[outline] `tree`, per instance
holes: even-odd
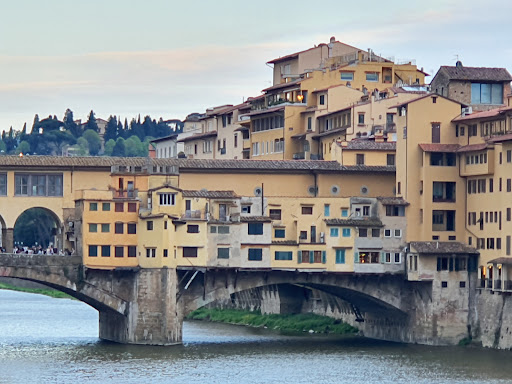
[[[106,141],[111,140],[111,139],[115,141],[116,140],[118,136],[118,131],[117,133],[118,128],[118,124],[117,119],[115,116],[110,116],[108,120],[107,125],[105,129],[104,140]]]
[[[99,132],[98,127],[94,112],[92,109],[89,115],[88,120],[85,127],[85,130],[91,130],[95,132]]]
[[[64,128],[76,138],[80,137],[81,133],[82,133],[80,128],[76,123],[73,116],[73,112],[68,108],[65,113],[63,121],[64,127]]]
[[[126,140],[125,143],[125,156],[130,157],[135,157],[139,156],[142,151],[142,143],[140,139],[136,136],[132,136]]]
[[[21,141],[17,148],[15,153],[18,154],[22,153],[24,154],[30,152],[30,144],[26,141]]]
[[[32,127],[31,131],[31,135],[34,134],[38,134],[39,132],[39,117],[37,113],[34,118],[33,126]]]
[[[39,125],[39,129],[43,129],[42,130],[43,133],[47,133],[52,131],[59,130],[63,127],[64,124],[55,117],[49,116],[49,117],[40,121]]]
[[[104,146],[104,155],[108,156],[112,156],[113,151],[116,144],[116,142],[112,139],[111,139],[107,141]]]
[[[78,150],[78,154],[82,156],[85,156],[89,154],[88,142],[87,141],[84,137],[80,137],[77,141]]]
[[[101,149],[101,139],[99,135],[96,131],[89,129],[84,132],[85,133],[81,136],[87,140],[89,152],[90,155],[94,156],[98,155]]]
[[[122,137],[118,138],[115,145],[113,149],[112,156],[122,157],[125,156],[125,141]]]

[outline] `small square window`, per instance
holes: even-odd
[[[128,257],[136,257],[136,246],[128,246]]]
[[[400,238],[401,236],[402,238],[402,230],[400,229],[395,229],[394,232],[394,237]]]
[[[342,232],[342,236],[345,237],[350,237],[351,235],[351,229],[349,228],[343,228]]]
[[[130,234],[136,234],[136,223],[128,223],[127,226],[127,233]]]
[[[92,211],[97,211],[98,209],[98,204],[96,202],[92,203],[92,201],[89,205],[89,210]]]
[[[101,231],[102,233],[106,233],[110,232],[110,224],[106,223],[108,224],[101,224]]]
[[[384,237],[388,238],[392,237],[392,233],[391,229],[385,229],[384,232]]]
[[[298,237],[302,240],[307,240],[307,231],[300,231],[300,237]]]
[[[124,232],[124,224],[119,222],[117,223],[115,223],[115,234],[123,234]]]
[[[97,226],[97,224],[91,224],[93,223],[89,224],[89,232],[94,233],[98,231]]]
[[[275,229],[274,233],[274,237],[277,238],[285,238],[285,229]]]
[[[341,216],[344,217],[348,217],[348,209],[345,209],[345,208],[341,210]]]
[[[102,245],[101,248],[101,256],[104,257],[109,257],[111,256],[110,251],[111,253],[111,247],[108,245]]]
[[[339,228],[331,228],[330,231],[330,237],[339,237]]]
[[[89,245],[88,248],[88,256],[91,257],[97,257],[98,255],[98,246],[96,245]]]
[[[372,237],[376,238],[380,237],[380,229],[376,228],[373,228],[372,231]]]
[[[459,287],[461,288],[465,288],[466,286],[466,282],[464,281],[460,281],[459,283]]]
[[[218,248],[217,257],[219,259],[229,259],[229,248]]]
[[[367,228],[359,228],[359,237],[367,237]]]
[[[136,212],[137,210],[137,204],[135,203],[128,203],[128,212]]]
[[[115,203],[115,212],[124,212],[124,203],[120,202],[121,203]]]
[[[448,286],[448,282],[446,281],[442,281],[441,283],[441,287],[443,288],[447,288]]]
[[[124,257],[124,247],[120,246],[116,246],[115,249],[115,257],[122,257],[120,258]]]
[[[110,203],[104,203],[106,202],[102,203],[102,211],[110,211]]]
[[[199,233],[199,225],[187,225],[187,233]]]
[[[302,206],[301,211],[303,215],[312,215],[313,213],[313,207],[311,206]]]
[[[269,215],[272,220],[281,220],[281,209],[270,209],[269,211]]]

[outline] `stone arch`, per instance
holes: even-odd
[[[42,206],[33,206],[22,211],[17,217],[13,225],[12,232],[13,230],[13,246],[20,234],[17,230],[17,226],[22,225],[21,221],[27,217],[27,215],[40,215],[44,213],[49,220],[51,220],[52,225],[47,229],[49,222],[43,224],[39,227],[34,227],[41,230],[48,230],[48,238],[41,241],[41,239],[37,242],[44,247],[47,247],[50,243],[61,251],[64,247],[63,240],[63,224],[60,216],[49,208]],[[37,245],[35,244],[21,244],[27,246]]]

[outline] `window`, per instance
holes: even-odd
[[[373,82],[378,82],[379,80],[379,73],[377,72],[369,72],[371,73],[366,73],[366,81]]]
[[[394,237],[399,238],[403,237],[402,236],[402,230],[400,229],[395,229],[394,232]]]
[[[147,220],[146,225],[148,231],[152,231],[154,226],[153,225],[153,221],[148,221]]]
[[[384,237],[388,238],[392,237],[392,230],[390,229],[385,229],[384,232]]]
[[[274,144],[274,152],[279,153],[283,152],[284,150],[284,139],[282,138],[278,139],[275,139]],[[267,146],[267,153],[269,152]],[[268,144],[267,145],[268,147]]]
[[[110,231],[110,224],[106,223],[108,224],[101,224],[101,232],[104,233],[109,233]]]
[[[471,104],[503,104],[503,84],[495,83],[471,83]]]
[[[288,261],[294,260],[293,259],[293,253],[290,251],[275,251],[275,260]]]
[[[313,213],[313,207],[311,206],[302,206],[301,209],[302,214],[305,215],[312,215]]]
[[[395,155],[393,154],[387,154],[387,165],[390,166],[395,166]]]
[[[128,223],[127,226],[127,233],[130,234],[136,234],[136,223]]]
[[[363,206],[363,216],[370,216],[370,206]]]
[[[367,228],[359,228],[359,237],[367,237]]]
[[[263,223],[248,223],[248,234],[251,235],[263,235]]]
[[[98,255],[98,246],[96,245],[89,245],[88,248],[88,256],[91,257],[97,257]]]
[[[163,252],[163,257],[166,258],[168,257],[168,249],[164,249]]]
[[[285,229],[275,229],[274,233],[274,237],[277,238],[285,238]]]
[[[5,174],[0,174],[0,195],[4,196],[7,195],[7,175]]]
[[[218,248],[217,251],[217,258],[220,259],[229,259],[229,248]]]
[[[330,228],[330,237],[339,237],[339,228]]]
[[[431,124],[432,134],[432,143],[440,143],[440,123],[433,123]]]
[[[51,175],[43,174],[15,174],[15,195],[28,196],[63,196],[62,178],[62,174],[55,174]],[[5,175],[5,186],[7,181]]]
[[[249,248],[248,253],[248,260],[251,261],[261,261],[262,259],[262,249],[260,248]]]
[[[299,236],[300,240],[307,240],[307,231],[300,231],[300,235]]]
[[[199,225],[187,225],[187,233],[199,233]]]
[[[101,248],[101,256],[104,257],[110,257],[111,255],[111,246],[107,245],[102,245]]]
[[[507,192],[511,192],[512,190],[512,184],[511,179],[507,179]]]
[[[269,215],[272,220],[281,220],[281,209],[270,209],[269,211]]]
[[[507,156],[507,163],[511,163],[512,161],[512,150],[507,150],[506,154]]]
[[[128,246],[128,257],[136,257],[136,246]]]
[[[394,263],[400,264],[401,262],[401,253],[394,253]]]
[[[94,224],[90,223],[89,226],[89,232],[94,233],[98,231],[97,228],[97,224]]]
[[[307,122],[307,130],[310,131],[312,130],[312,117],[308,117]]]
[[[511,221],[512,219],[512,210],[511,208],[507,208],[506,211],[506,221]]]
[[[372,237],[378,238],[379,236],[380,238],[380,229],[376,228],[374,228],[370,231],[372,231]]]
[[[320,95],[319,98],[319,104],[321,105],[325,105],[325,95]]]
[[[104,203],[106,202],[102,203],[102,210],[105,211],[110,211],[110,203]]]
[[[121,258],[124,257],[124,247],[120,246],[115,246],[115,253],[114,255],[116,258],[119,257]]]
[[[343,228],[342,231],[342,236],[345,237],[350,237],[351,235],[351,229],[349,228]]]
[[[146,248],[146,257],[149,258],[155,258],[156,256],[156,248]]]
[[[97,211],[98,209],[98,204],[94,202],[94,204],[92,201],[89,205],[89,211]]]
[[[230,230],[229,231],[229,226],[218,226],[218,233],[221,234],[229,234]]]
[[[183,247],[183,257],[189,257],[193,258],[197,257],[198,252],[198,248],[196,247]]]
[[[136,212],[137,210],[137,204],[135,203],[128,203],[128,212]]]
[[[115,212],[124,212],[124,203],[120,202],[116,203],[115,204]]]
[[[328,204],[324,204],[324,215],[325,217],[329,217],[330,215],[330,205]]]
[[[116,222],[115,225],[115,234],[123,234],[124,232],[124,224],[120,222]]]
[[[341,72],[341,77],[339,78],[343,81],[353,81],[354,77],[354,73],[352,72]]]
[[[242,205],[241,208],[242,213],[245,213],[250,214],[251,212],[251,206],[249,205]]]
[[[335,260],[336,264],[345,264],[345,249],[336,249],[335,252]]]
[[[363,113],[359,113],[358,116],[358,125],[364,125],[365,123],[365,114]]]
[[[159,202],[160,206],[174,206],[175,204],[175,199],[176,195],[173,193],[160,193],[159,196]]]
[[[341,216],[344,217],[348,217],[348,209],[345,209],[345,208],[341,210]]]
[[[363,154],[356,154],[356,164],[359,165],[364,165],[365,163],[365,155]]]
[[[386,216],[405,216],[405,207],[403,206],[387,205],[386,208]]]
[[[447,288],[448,286],[448,282],[446,281],[442,281],[441,283],[441,287],[443,288]]]

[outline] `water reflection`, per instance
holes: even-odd
[[[305,383],[476,383],[489,383],[510,382],[512,367],[508,363],[510,352],[452,347],[440,348],[388,343],[359,338],[326,337],[314,335],[292,336],[280,335],[267,330],[187,321],[184,326],[184,345],[172,347],[155,347],[129,346],[102,342],[97,339],[97,312],[79,302],[0,290],[0,383],[58,383],[80,381],[90,382],[157,383],[231,383],[272,383],[276,382]]]

